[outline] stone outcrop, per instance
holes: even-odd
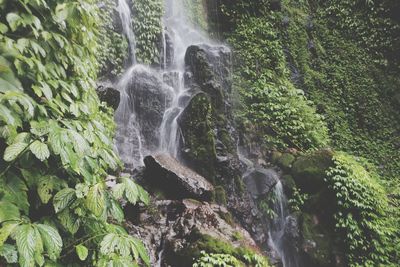
[[[243,178],[247,189],[255,199],[261,196],[269,194],[278,181],[279,177],[276,171],[272,169],[255,168],[254,170],[244,175]]]
[[[170,199],[194,198],[200,200],[211,200],[214,188],[213,185],[204,178],[195,172],[179,163],[177,160],[165,154],[160,154],[153,156],[147,156],[144,160],[146,167],[146,177],[151,180],[150,183],[157,187],[162,188],[168,195]]]
[[[132,72],[127,91],[132,103],[131,109],[134,110],[137,116],[137,120],[141,127],[141,133],[144,138],[145,146],[151,150],[157,148],[159,143],[158,137],[158,133],[166,108],[172,100],[172,89],[164,83],[157,73],[153,73],[150,69],[144,68],[137,68]]]
[[[150,252],[151,266],[192,266],[194,258],[199,256],[201,250],[217,253],[224,249],[229,248],[235,250],[246,251],[245,248],[249,251],[257,251],[256,244],[247,231],[237,225],[232,224],[229,213],[224,207],[213,204],[199,202],[194,200],[186,199],[181,200],[159,200],[151,203],[151,208],[144,209],[135,225],[131,223],[128,225],[130,233],[138,237],[143,241]]]

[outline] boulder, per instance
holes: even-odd
[[[276,171],[272,169],[256,168],[254,170],[244,175],[243,179],[246,185],[247,189],[251,194],[255,198],[257,198],[267,194],[270,192],[279,180],[279,177]]]
[[[303,192],[312,194],[321,191],[324,187],[324,179],[326,176],[326,172],[329,168],[333,166],[333,159],[332,161],[333,153],[331,150],[326,149],[324,150],[320,150],[307,155],[300,156],[293,164],[292,171],[293,177],[297,185]]]
[[[195,172],[179,163],[177,160],[165,154],[160,154],[153,156],[147,156],[144,160],[146,167],[146,177],[152,180],[152,182],[157,187],[164,189],[169,196],[173,199],[192,198],[206,201],[211,199],[214,188],[212,184],[207,181],[206,179]]]
[[[99,85],[97,88],[97,93],[101,101],[107,103],[107,105],[111,107],[115,110],[118,108],[120,101],[120,93],[118,90],[106,85]]]
[[[181,131],[182,137],[180,146],[181,150],[181,157],[186,164],[200,174],[207,178],[210,182],[214,183],[216,174],[215,167],[217,160],[213,127],[211,119],[211,105],[208,97],[204,92],[199,92],[194,95],[187,106],[179,117],[178,121]]]
[[[129,95],[130,99],[131,110],[134,110],[136,115],[136,120],[141,127],[140,131],[144,139],[144,146],[151,151],[157,148],[159,144],[158,135],[159,128],[162,122],[165,110],[169,106],[172,99],[172,95],[173,93],[171,87],[164,83],[158,73],[144,67],[139,66],[132,70],[129,82],[127,88],[127,94]]]
[[[219,253],[225,250],[231,253],[244,254],[257,248],[256,244],[247,231],[236,225],[232,225],[224,219],[229,213],[225,208],[215,204],[202,203],[191,199],[185,199],[181,200],[172,200],[156,201],[151,204],[153,211],[151,215],[149,209],[143,210],[140,221],[134,224],[128,223],[128,227],[130,234],[139,237],[145,244],[149,252],[151,260],[151,266],[192,266],[195,257],[196,259],[202,250],[212,253]]]

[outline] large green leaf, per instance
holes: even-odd
[[[19,255],[19,262],[21,266],[25,267],[29,267],[34,266],[34,256],[36,248],[38,242],[36,233],[34,228],[29,224],[23,224],[25,225],[20,225],[17,230],[16,233],[15,237]]]
[[[10,172],[9,172],[6,178],[0,179],[0,192],[4,195],[2,201],[9,202],[15,204],[19,209],[23,211],[27,214],[28,213],[29,205],[27,194],[28,189],[26,185],[23,180],[19,177]]]
[[[136,204],[139,196],[139,193],[137,185],[129,178],[123,178],[123,183],[125,186],[125,194],[128,201],[133,204]]]
[[[86,207],[96,216],[100,216],[104,213],[106,200],[105,202],[105,195],[104,186],[100,183],[95,185],[90,188],[88,194],[87,193],[85,204],[86,202]]]
[[[62,249],[63,243],[61,237],[56,229],[50,226],[43,224],[37,224],[37,227],[39,231],[43,241],[45,249],[47,254],[51,260],[56,261],[57,259],[60,255]]]
[[[79,229],[81,223],[81,219],[76,216],[76,215],[72,213],[67,209],[65,209],[65,210],[57,214],[57,216],[60,222],[65,229],[72,234],[75,234]]]
[[[0,223],[7,221],[14,220],[19,220],[20,218],[20,213],[18,207],[10,202],[0,201]]]
[[[54,208],[56,213],[58,213],[62,211],[67,207],[72,204],[72,203],[76,198],[75,190],[71,188],[65,188],[60,191],[54,196],[53,201]]]
[[[50,152],[47,145],[37,140],[30,145],[30,149],[33,154],[40,160],[43,161],[49,158],[50,154]]]
[[[24,142],[18,142],[20,143],[16,143],[12,144],[6,148],[4,154],[3,159],[6,161],[10,162],[16,159],[28,146],[28,144]]]
[[[39,196],[41,200],[46,205],[53,195],[53,191],[62,188],[66,186],[65,182],[57,177],[52,175],[49,175],[45,176],[40,176],[38,182],[37,187],[37,191]]]

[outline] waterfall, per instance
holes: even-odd
[[[274,217],[271,219],[266,219],[266,223],[268,226],[268,244],[275,259],[281,259],[283,267],[299,267],[298,255],[293,243],[293,239],[288,238],[288,230],[291,217],[288,206],[288,202],[284,193],[283,186],[276,172],[271,170],[262,168],[249,159],[245,150],[240,146],[238,141],[237,148],[237,152],[239,159],[246,168],[245,169],[242,176],[246,184],[247,189],[253,197],[257,199],[260,195],[264,195],[266,191],[259,187],[265,186],[265,184],[274,186],[272,192],[270,192],[268,187],[268,194],[273,193],[273,198],[272,209],[274,213]],[[250,184],[246,183],[246,178],[256,176],[253,174],[258,174],[258,180],[252,181],[255,184]],[[264,179],[264,183],[259,182]],[[275,184],[270,180],[275,180]],[[275,175],[270,175],[274,172],[275,172]]]
[[[190,99],[191,94],[189,89],[185,87],[184,81],[185,65],[185,55],[187,48],[191,45],[203,43],[210,43],[206,36],[193,26],[189,21],[187,17],[187,12],[183,5],[183,1],[175,0],[165,0],[165,14],[163,20],[163,28],[168,30],[163,33],[169,33],[173,46],[173,57],[171,66],[164,68],[164,77],[172,77],[173,81],[171,85],[173,88],[173,98],[171,106],[165,111],[160,129],[160,150],[169,154],[174,157],[178,157],[179,135],[179,130],[178,119]],[[166,46],[164,49],[164,62],[166,62]],[[168,45],[164,40],[164,46]],[[164,63],[165,67],[168,64]]]
[[[274,188],[273,192],[274,196],[273,205],[273,210],[275,214],[274,218],[270,221],[269,238],[269,244],[278,255],[282,261],[283,267],[297,267],[299,266],[297,257],[297,253],[292,249],[293,245],[289,243],[290,241],[286,240],[286,228],[289,217],[288,205],[286,197],[283,191],[283,187],[281,181],[278,181]]]
[[[130,54],[132,65],[136,64],[135,45],[135,38],[133,29],[132,24],[132,19],[131,10],[127,2],[127,0],[118,0],[117,11],[118,11],[122,26],[123,30],[123,32],[125,35],[128,41]]]

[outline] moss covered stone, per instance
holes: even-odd
[[[248,258],[253,259],[256,254],[256,257],[264,258],[265,263],[269,261],[262,255],[249,247],[235,247],[230,243],[226,241],[221,240],[208,235],[204,235],[199,233],[193,233],[191,237],[190,243],[189,247],[186,247],[174,254],[168,255],[168,262],[174,266],[192,266],[195,260],[200,257],[201,251],[205,251],[206,253],[210,253],[225,254],[232,255],[240,261],[244,263],[244,266],[249,266]],[[269,267],[266,265],[262,267]]]
[[[285,170],[287,170],[291,168],[292,167],[292,163],[296,160],[295,156],[289,153],[283,153],[281,157],[277,159],[277,162],[278,166],[279,166]]]
[[[207,95],[202,92],[195,94],[192,98],[179,119],[179,123],[182,133],[183,138],[182,153],[183,160],[193,169],[213,183],[215,182],[215,170],[216,158],[215,141],[211,117],[212,113],[211,103]]]
[[[308,193],[314,193],[318,192],[323,188],[324,184],[324,179],[326,175],[326,171],[333,166],[333,159],[332,161],[333,153],[331,150],[326,149],[324,150],[320,150],[307,155],[300,156],[293,164],[292,171],[293,177],[297,185],[303,192]]]

